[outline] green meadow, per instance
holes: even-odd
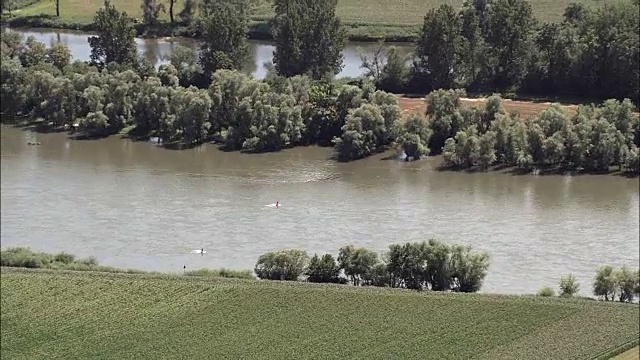
[[[337,12],[347,29],[349,36],[352,40],[372,40],[383,38],[390,40],[407,40],[415,37],[427,11],[444,3],[449,3],[457,9],[462,8],[463,0],[399,0],[395,1],[381,0],[339,0]],[[42,27],[82,28],[93,21],[94,13],[102,6],[102,1],[76,0],[60,0],[60,19],[51,18],[55,15],[55,2],[50,0],[21,0],[32,4],[13,12],[12,23]],[[561,20],[565,8],[572,2],[584,3],[589,6],[599,6],[616,0],[531,0],[534,15],[542,22]],[[255,7],[252,18],[253,37],[263,38],[268,37],[269,28],[267,22],[274,14],[270,0],[261,0]],[[141,1],[119,0],[110,1],[119,9],[125,11],[134,18],[142,18]],[[161,16],[161,21],[169,22],[168,7],[168,0],[161,0],[168,9]],[[183,7],[184,0],[178,0],[173,11],[177,14]]]

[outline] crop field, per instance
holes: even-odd
[[[405,26],[414,27],[421,24],[427,11],[444,3],[449,3],[457,9],[461,8],[464,0],[398,0],[394,1],[382,0],[339,0],[337,12],[346,25],[373,26]],[[591,6],[597,6],[616,0],[532,0],[531,2],[535,16],[541,21],[550,21],[561,20],[565,7],[573,1]],[[92,0],[60,0],[60,9],[62,21],[82,22],[86,23],[91,22],[94,14],[102,6],[102,1]],[[48,0],[41,0],[36,3],[13,13],[18,16],[31,16],[43,14],[55,15],[55,8],[54,1]],[[111,0],[118,9],[125,11],[132,16],[142,18],[141,1],[121,0]],[[254,19],[264,20],[273,17],[273,12],[270,0],[258,0],[258,4],[254,13]],[[175,9],[176,15],[183,7],[184,0],[178,0]],[[164,20],[168,19],[168,10],[161,16]],[[168,0],[162,1],[168,9]]]
[[[639,330],[639,305],[599,302],[590,300],[473,294],[432,293],[332,285],[207,278],[194,276],[71,272],[60,270],[33,270],[2,268],[0,275],[1,313],[0,317],[2,358],[13,359],[99,358],[103,359],[182,358],[227,358],[250,359],[333,358],[350,359],[431,358],[540,359],[544,358],[585,359],[617,347],[637,337]]]

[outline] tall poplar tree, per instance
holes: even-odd
[[[245,0],[208,0],[203,2],[201,10],[203,14],[202,27],[203,32],[200,56],[200,63],[206,75],[209,76],[219,69],[240,69],[248,56],[247,31],[249,15],[249,2]]]
[[[336,15],[337,0],[274,0],[275,14],[273,33],[276,44],[273,61],[278,74],[287,77],[303,74],[307,74],[316,79],[337,74],[342,70],[342,52],[346,44],[346,33]]]

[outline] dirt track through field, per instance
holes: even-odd
[[[504,99],[503,104],[507,111],[519,113],[521,117],[526,118],[534,116],[541,111],[549,107],[552,103],[548,102],[539,102],[517,101],[506,99]],[[426,103],[424,98],[414,98],[400,97],[399,100],[403,113],[418,112],[424,113],[426,110]],[[486,102],[487,98],[479,98],[475,99],[471,98],[461,98],[463,105],[468,106],[483,106]],[[578,108],[578,105],[563,105],[569,115],[574,115]]]

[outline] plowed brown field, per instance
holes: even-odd
[[[541,111],[549,107],[552,103],[548,102],[542,102],[520,101],[505,99],[503,103],[506,110],[510,112],[514,112],[519,113],[521,117],[526,118],[534,116]],[[400,97],[399,100],[403,113],[418,112],[424,113],[426,110],[426,103],[424,98],[416,98]],[[486,102],[486,98],[480,98],[476,99],[468,98],[463,98],[462,101],[463,105],[468,106],[483,106]],[[574,115],[578,108],[578,105],[563,105],[569,115]]]

